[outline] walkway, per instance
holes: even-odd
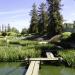
[[[40,60],[41,61],[58,61],[60,59],[58,57],[54,57],[54,55],[50,52],[46,52],[47,58],[26,58],[25,61],[31,61],[28,69],[26,73],[26,75],[38,75],[39,73]]]

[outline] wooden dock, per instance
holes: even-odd
[[[29,61],[30,63],[29,67],[25,75],[39,75],[39,70],[40,62],[43,61],[58,61],[59,59],[59,57],[54,57],[54,55],[50,52],[46,52],[47,58],[26,58],[25,61]]]
[[[31,62],[27,71],[25,75],[38,75],[39,71],[40,61],[31,61]]]
[[[58,60],[58,58],[26,58],[25,61],[52,61],[50,60],[54,61],[52,60]]]
[[[54,55],[50,52],[46,52],[47,58],[57,60],[59,60],[59,57],[54,57]]]

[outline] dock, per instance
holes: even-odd
[[[38,75],[39,71],[40,61],[31,61],[31,62],[28,69],[26,73],[26,75]]]
[[[59,57],[54,57],[54,55],[50,52],[46,52],[47,58],[57,60],[59,60]]]
[[[58,61],[59,59],[59,57],[54,57],[54,55],[50,52],[46,52],[46,54],[47,58],[26,58],[25,61],[29,61],[30,63],[30,64],[27,71],[25,75],[39,75],[39,69],[41,60],[42,61]]]
[[[25,61],[52,61],[50,60],[54,61],[52,60],[58,60],[58,58],[26,58]]]

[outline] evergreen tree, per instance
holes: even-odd
[[[2,32],[4,32],[4,25],[2,23]]]
[[[60,15],[61,4],[61,0],[47,0],[48,4],[48,7],[49,19],[48,31],[51,36],[53,36],[62,32],[62,23],[63,19],[61,13]]]
[[[25,28],[23,28],[21,32],[22,36],[23,35],[28,33],[28,30]]]
[[[75,22],[74,20],[73,27],[74,29],[75,27]]]
[[[40,7],[39,8],[39,18],[38,31],[39,33],[43,33],[47,32],[48,21],[48,17],[46,5],[45,3],[41,3]]]
[[[19,29],[18,31],[14,26],[13,28],[12,26],[11,31],[15,33],[19,33]]]
[[[5,25],[5,30],[3,31],[7,32],[7,27]]]
[[[11,30],[10,24],[8,24],[7,29],[8,32],[12,31]]]
[[[0,27],[0,33],[1,31],[1,25]]]
[[[31,22],[29,30],[29,33],[38,33],[38,28],[37,30],[38,24],[38,14],[35,2],[32,7],[31,14],[30,13],[31,17]]]

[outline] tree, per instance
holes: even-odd
[[[53,36],[62,32],[62,31],[63,26],[62,28],[63,23],[62,25],[63,19],[61,13],[60,15],[61,4],[61,0],[47,0],[48,4],[48,11],[49,19],[48,32],[51,36]]]
[[[2,23],[2,32],[4,32],[4,25]]]
[[[30,13],[31,17],[31,25],[30,23],[29,33],[38,33],[38,28],[37,30],[38,22],[38,14],[35,2],[32,7],[31,14]]]
[[[0,33],[1,31],[1,25],[0,27]]]
[[[7,32],[10,32],[11,30],[10,24],[8,24],[7,28]]]
[[[75,27],[75,22],[74,20],[73,27],[74,29]]]
[[[22,35],[27,34],[28,30],[25,28],[23,28],[21,33]]]
[[[12,32],[19,33],[19,32],[14,26],[11,30]]]
[[[38,31],[39,33],[43,33],[47,32],[48,21],[48,17],[46,5],[45,3],[41,3],[40,7],[39,8],[39,18]]]

